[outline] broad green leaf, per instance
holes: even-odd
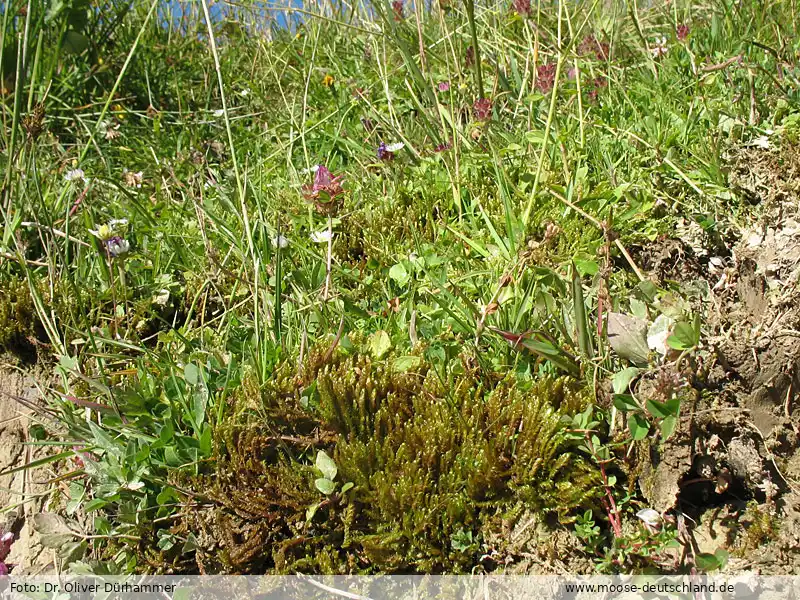
[[[389,277],[396,282],[399,286],[403,287],[407,285],[410,279],[410,275],[401,261],[391,267],[389,271]]]
[[[638,441],[644,439],[649,434],[649,423],[641,414],[632,414],[629,419],[628,423],[630,432],[634,440]]]
[[[627,394],[615,394],[614,397],[613,403],[616,408],[624,412],[633,412],[640,411],[641,407],[636,402],[632,396]]]
[[[324,451],[320,450],[317,454],[315,463],[318,470],[329,480],[334,480],[338,472],[338,469],[335,463]]]
[[[694,348],[699,342],[699,328],[695,330],[694,324],[686,322],[680,322],[675,324],[671,334],[666,341],[671,348],[678,350],[688,350]]]
[[[680,398],[674,398],[664,403],[651,399],[647,400],[646,406],[649,412],[654,416],[658,418],[665,418],[671,416],[677,416],[680,408]]]
[[[341,492],[342,494],[348,491],[354,487],[354,483],[352,482],[346,482],[342,487]]]
[[[615,374],[612,379],[612,385],[615,394],[623,394],[627,392],[631,381],[641,372],[641,369],[634,367],[628,367],[616,373]]]
[[[665,440],[669,439],[675,430],[677,426],[678,421],[677,417],[673,416],[667,416],[661,423],[661,431],[662,439]]]
[[[392,362],[392,367],[395,372],[403,373],[418,368],[422,363],[422,359],[418,356],[408,355],[398,357]]]
[[[724,563],[720,559],[724,556],[708,553],[698,553],[695,558],[695,564],[698,569],[704,572],[714,571],[722,567]],[[728,558],[725,555],[725,560]]]
[[[331,495],[335,490],[335,483],[331,480],[327,478],[319,478],[315,480],[315,485],[318,490],[322,493],[326,495]]]
[[[382,359],[390,352],[392,345],[389,334],[383,330],[379,330],[371,336],[369,345],[370,347],[370,351],[374,358],[378,359]]]
[[[200,373],[199,368],[195,365],[189,362],[184,368],[184,378],[188,384],[193,386],[197,384],[200,378]]]

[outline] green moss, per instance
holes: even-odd
[[[524,385],[509,376],[490,389],[470,374],[457,377],[452,386],[445,386],[425,363],[409,372],[394,372],[392,360],[377,362],[365,354],[336,355],[325,365],[322,352],[314,352],[301,368],[284,364],[264,391],[245,383],[227,422],[216,429],[214,474],[194,480],[194,488],[213,498],[218,524],[214,529],[226,572],[465,572],[475,564],[486,528],[504,511],[523,505],[529,510],[566,517],[579,507],[592,506],[599,490],[597,474],[583,458],[570,451],[561,418],[586,406],[586,395],[565,379],[548,379]],[[312,465],[317,451],[324,448],[338,465],[337,491],[327,498],[315,489],[314,480],[320,475]],[[306,509],[318,504],[314,517],[307,522]],[[348,481],[355,486],[344,495],[337,492]]]
[[[33,336],[37,322],[34,304],[26,281],[19,279],[10,279],[1,283],[4,292],[0,301],[0,349],[13,349],[22,344],[26,344],[29,337]]]

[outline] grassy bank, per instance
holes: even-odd
[[[756,222],[778,228],[792,199],[798,130],[797,26],[794,2],[672,2],[644,8],[615,2],[466,4],[441,0],[429,9],[396,2],[364,7],[305,6],[296,28],[268,27],[262,10],[202,3],[189,5],[114,2],[8,3],[3,14],[2,199],[0,347],[53,368],[34,443],[56,449],[41,461],[54,467],[52,516],[38,519],[65,561],[112,571],[325,573],[715,569],[780,536],[777,522],[793,486],[786,472],[792,452],[791,374],[783,424],[752,439],[720,422],[697,425],[710,410],[747,407],[715,372],[730,323],[749,321],[725,307],[749,303],[729,285],[746,279],[739,245]],[[729,446],[737,439],[760,455],[779,454],[751,472],[728,456],[698,467],[697,427]],[[691,532],[710,507],[723,506],[752,524],[726,543],[699,545]],[[653,455],[682,457],[672,490]],[[772,289],[793,307],[794,278],[786,276]],[[766,412],[783,419],[783,403]]]

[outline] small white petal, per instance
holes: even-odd
[[[124,218],[122,219],[113,219],[109,221],[108,226],[112,228],[112,229],[118,226],[123,227],[128,225],[128,220]]]
[[[392,144],[386,145],[386,150],[389,152],[397,152],[405,147],[403,142],[398,142]]]
[[[663,357],[668,353],[669,349],[667,341],[672,332],[675,320],[665,315],[659,315],[648,330],[647,337],[647,341],[649,349],[656,351]]]
[[[81,169],[75,169],[65,172],[64,179],[68,181],[75,181],[79,180],[86,181],[85,172]]]
[[[329,242],[332,238],[332,234],[331,230],[327,229],[322,231],[316,232],[311,233],[311,240],[316,243],[325,243]]]
[[[214,111],[213,114],[216,117],[222,117],[225,113],[226,112],[222,109],[218,109]]]
[[[170,293],[168,289],[164,288],[163,287],[153,299],[153,304],[164,307],[168,302],[170,297]]]
[[[309,168],[305,169],[299,172],[303,175],[307,175],[312,173],[316,173],[319,169],[319,165],[315,165]]]
[[[282,235],[278,235],[271,238],[272,245],[279,248],[286,248],[289,244],[288,239]]]
[[[647,525],[653,527],[658,526],[661,522],[662,518],[660,514],[656,510],[649,508],[645,508],[637,512],[635,515]]]

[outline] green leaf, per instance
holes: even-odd
[[[678,350],[688,350],[694,348],[699,342],[699,326],[696,330],[694,323],[680,322],[674,325],[672,333],[667,339],[667,344],[672,348]]]
[[[582,355],[589,358],[593,358],[593,350],[586,311],[585,300],[580,276],[577,269],[573,263],[572,270],[572,279],[573,305],[578,344]]]
[[[406,286],[410,279],[410,276],[403,263],[400,262],[391,267],[389,271],[389,277],[396,282],[399,286],[404,287]]]
[[[315,463],[317,468],[325,477],[331,481],[335,479],[338,472],[338,469],[335,463],[324,451],[320,450],[317,454]]]
[[[636,402],[632,396],[627,394],[615,394],[613,401],[615,408],[624,412],[633,412],[640,411],[641,407]]]
[[[109,503],[104,499],[100,498],[96,498],[86,503],[84,507],[85,512],[88,513],[98,510],[106,506]]]
[[[615,394],[625,394],[628,390],[630,383],[641,371],[641,369],[634,367],[628,367],[616,373],[615,374],[612,379],[612,385]]]
[[[326,495],[332,494],[335,490],[335,483],[331,480],[327,478],[319,478],[315,480],[315,485],[317,489],[321,492]]]
[[[184,368],[184,378],[188,384],[193,386],[197,384],[200,378],[200,373],[199,368],[195,365],[189,362]]]
[[[649,399],[646,404],[648,411],[654,416],[658,418],[665,418],[671,416],[677,416],[680,408],[680,398],[674,398],[664,403],[655,400]]]
[[[398,357],[392,362],[392,367],[395,372],[404,373],[417,368],[422,364],[422,359],[418,356],[407,355]]]
[[[661,424],[661,431],[662,439],[665,440],[669,439],[676,428],[678,421],[677,417],[673,416],[669,416],[664,418]]]
[[[346,482],[342,487],[341,492],[342,494],[348,491],[354,487],[354,483],[352,482]]]
[[[39,513],[33,515],[33,525],[34,529],[40,536],[40,541],[42,545],[48,548],[58,549],[67,544],[73,542],[76,536],[74,532],[63,517],[54,513]]]
[[[695,561],[696,567],[700,570],[705,572],[717,570],[722,567],[727,560],[727,552],[721,551],[725,554],[716,555],[721,552],[718,550],[716,554],[706,553],[701,553],[696,555]]]
[[[628,424],[630,432],[634,440],[636,441],[644,439],[649,434],[649,423],[641,414],[631,414]]]
[[[306,513],[306,521],[309,522],[312,520],[320,506],[320,503],[315,503],[307,508]]]
[[[69,30],[65,34],[63,43],[63,47],[66,52],[73,54],[79,54],[88,48],[89,44],[89,38],[84,35],[73,30]]]
[[[382,359],[390,352],[392,345],[389,334],[383,330],[379,330],[372,335],[369,343],[370,351],[374,358],[378,359]]]

